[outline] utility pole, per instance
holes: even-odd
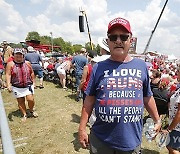
[[[50,32],[51,36],[51,47],[53,53],[53,34],[54,33]]]
[[[150,37],[147,43],[143,53],[144,54],[147,52],[150,42],[155,31],[159,22],[165,8],[168,1],[169,0],[166,0],[166,1],[161,12],[159,17],[154,28],[151,33]]]
[[[91,50],[93,50],[93,47],[90,33],[88,22],[87,15],[85,11],[85,9],[84,11],[81,7],[80,12],[83,13],[81,14],[85,16],[86,22],[88,33],[89,38],[90,42]]]

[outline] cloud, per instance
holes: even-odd
[[[23,33],[24,32],[26,31],[27,25],[24,23],[22,18],[20,14],[15,10],[14,10],[13,6],[9,4],[4,1],[0,1],[0,16],[1,22],[0,29],[0,36],[1,36],[3,40],[12,41],[17,41],[22,40],[24,36]]]
[[[180,40],[178,36],[179,36],[180,31],[178,23],[180,23],[180,17],[179,17],[166,6],[165,10],[156,29],[156,30],[153,35],[152,39],[149,46],[149,50],[155,50],[161,53],[168,54],[172,53],[172,51],[175,55],[180,56],[180,52],[178,52],[178,51],[180,47]],[[144,50],[152,31],[153,30],[161,12],[162,8],[161,4],[161,0],[152,0],[146,8],[145,10],[139,10],[128,12],[126,14],[127,18],[130,19],[131,23],[132,29],[134,36],[137,36],[138,40],[137,48],[137,52],[142,53]]]
[[[31,3],[35,4],[39,4],[43,2],[43,0],[30,0],[31,2]]]
[[[42,4],[42,0],[31,0],[31,3],[35,6],[34,9],[38,8],[37,5],[42,5],[44,9],[42,10],[34,10],[36,16],[31,14],[25,16],[21,10],[16,10],[14,6],[2,0],[0,2],[0,17],[3,21],[0,26],[0,31],[1,39],[0,41],[5,40],[14,42],[18,42],[24,40],[28,32],[33,31],[37,31],[41,35],[46,35],[50,36],[50,32],[53,32],[53,37],[62,37],[65,41],[69,41],[73,43],[85,44],[89,40],[87,31],[86,22],[85,26],[86,33],[80,33],[78,25],[78,17],[80,13],[79,8],[82,7],[86,12],[88,19],[89,26],[93,44],[94,43],[97,44],[98,37],[105,36],[107,31],[108,22],[114,18],[118,16],[127,18],[131,23],[133,34],[135,36],[138,38],[137,51],[138,53],[142,53],[145,47],[151,33],[156,23],[162,8],[164,2],[161,0],[152,0],[148,2],[146,7],[138,10],[128,11],[119,11],[119,10],[114,13],[114,10],[107,10],[107,0],[100,0],[102,1],[94,0],[76,0],[78,1],[70,0],[46,0],[46,4]],[[177,13],[173,12],[167,5],[158,26],[154,34],[148,50],[156,50],[162,53],[167,53],[165,54],[173,53],[178,56],[180,56],[180,52],[177,51],[180,49],[180,42],[179,38],[180,34],[179,24],[180,22],[180,18]],[[24,6],[25,10],[28,6]]]

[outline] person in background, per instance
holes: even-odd
[[[0,88],[3,89],[6,87],[4,82],[3,79],[2,74],[3,76],[4,68],[2,56],[3,53],[0,51]]]
[[[44,88],[43,83],[43,75],[44,63],[41,56],[39,55],[41,54],[36,53],[36,50],[31,46],[30,46],[26,49],[28,49],[28,53],[26,54],[25,55],[25,60],[29,61],[31,63],[35,76],[38,75],[39,80],[40,78],[40,83],[39,87],[40,89]],[[36,89],[36,84],[37,83],[34,83],[35,85],[34,85]],[[41,61],[42,65],[41,67],[40,63]]]
[[[64,62],[59,65],[56,69],[58,75],[60,80],[60,84],[62,85],[62,88],[66,90],[67,89],[66,84],[66,74],[68,70],[69,72],[71,65],[71,61],[69,60],[65,60]]]
[[[38,117],[38,115],[35,111],[34,113],[34,103],[35,105],[34,96],[34,84],[33,86],[34,80],[34,73],[32,68],[30,62],[24,60],[24,54],[22,50],[18,48],[14,49],[14,60],[8,63],[7,62],[6,73],[7,88],[10,93],[12,91],[14,95],[17,100],[19,108],[23,116],[22,117],[22,121],[26,121],[27,117]],[[28,114],[27,112],[25,103],[25,99],[27,100],[29,109],[30,112]]]
[[[169,85],[170,82],[168,78],[164,78],[160,80],[156,88],[155,86],[152,90],[154,99],[155,99],[156,104],[158,112],[158,113],[161,117],[161,119],[163,114],[168,115],[168,109],[169,97],[169,93],[168,89]]]
[[[153,70],[152,72],[152,76],[150,76],[151,80],[150,83],[151,87],[151,91],[153,88],[158,88],[158,86],[160,82],[161,78],[161,72],[157,70]]]
[[[98,63],[94,65],[89,82],[89,83],[85,92],[86,96],[82,110],[79,128],[79,142],[84,149],[90,146],[90,153],[93,154],[122,154],[126,153],[131,154],[139,153],[142,139],[143,115],[144,105],[154,121],[155,125],[154,131],[158,133],[161,126],[161,121],[157,111],[156,105],[151,91],[147,66],[143,60],[131,57],[128,53],[132,39],[132,34],[129,21],[122,18],[116,18],[109,23],[107,32],[108,40],[107,40],[110,51],[110,58]],[[97,118],[91,129],[89,137],[86,131],[86,125],[94,107]]]
[[[166,146],[169,152],[169,154],[179,154],[180,152],[180,120],[180,88],[178,88],[170,98],[169,109],[169,125],[167,129],[166,130],[162,130],[163,133],[167,134],[169,133],[170,140],[167,146]],[[178,81],[180,81],[180,65],[178,68]]]
[[[75,70],[75,76],[76,82],[75,86],[77,90],[76,100],[77,102],[80,101],[81,96],[82,98],[81,94],[81,90],[80,92],[79,87],[82,76],[84,66],[87,65],[88,61],[85,55],[86,54],[86,50],[85,48],[81,48],[80,52],[81,53],[73,57],[72,62],[72,64]]]
[[[92,59],[94,58],[98,55],[97,54],[95,51],[92,50],[88,51],[88,64],[84,66],[81,80],[79,87],[79,90],[81,90],[83,95],[83,104],[86,96],[85,91],[87,87],[90,77],[92,70],[94,64],[97,63]]]
[[[108,59],[110,56],[110,52],[107,42],[107,38],[101,37],[99,38],[98,39],[98,43],[100,47],[100,53],[101,61]]]
[[[3,54],[2,56],[4,63],[5,68],[7,64],[9,58],[12,57],[13,49],[14,48],[12,48],[8,45],[7,41],[3,41],[2,45],[3,47]]]

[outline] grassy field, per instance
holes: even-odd
[[[16,149],[16,154],[77,154],[88,154],[88,151],[81,148],[78,142],[78,126],[80,121],[80,117],[82,102],[76,102],[74,99],[74,95],[69,88],[66,92],[58,86],[48,82],[44,82],[45,88],[43,89],[35,89],[35,99],[36,103],[35,107],[36,111],[39,115],[39,117],[35,119],[33,118],[28,118],[24,124],[20,118],[20,113],[18,109],[16,100],[11,96],[13,95],[6,91],[2,91],[2,93],[4,104],[8,118],[9,124]],[[154,141],[148,144],[144,138],[143,140],[142,146],[144,154],[166,154],[167,151],[164,147],[160,152]]]

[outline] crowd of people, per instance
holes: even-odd
[[[41,55],[30,45],[27,49],[19,48],[12,49],[5,40],[2,44],[2,50],[0,54],[0,83],[2,88],[6,87],[10,93],[12,91],[18,103],[19,108],[22,113],[22,120],[25,121],[29,117],[38,117],[38,115],[34,110],[35,101],[34,98],[34,89],[38,87],[44,89],[43,80],[43,76],[51,72],[53,77],[56,76],[59,78],[59,83],[64,90],[66,90],[68,81],[67,76],[68,73],[73,73],[75,78],[76,100],[78,102],[83,99],[81,118],[79,129],[79,141],[83,148],[90,148],[90,154],[102,154],[106,153],[111,154],[136,154],[140,153],[141,149],[143,122],[144,106],[155,123],[154,130],[157,136],[158,132],[169,133],[170,141],[167,146],[170,154],[178,154],[180,149],[180,143],[177,139],[175,143],[174,138],[180,137],[180,67],[179,63],[167,61],[161,57],[148,58],[144,60],[133,57],[128,53],[132,39],[132,33],[129,21],[123,18],[118,17],[109,22],[107,33],[107,38],[99,38],[98,43],[100,46],[100,56],[93,50],[87,51],[84,47],[74,56],[68,55],[57,58],[48,58]],[[164,114],[169,115],[169,123],[166,129],[162,129],[161,119]],[[86,131],[86,125],[91,118],[91,125],[90,136]],[[29,112],[26,110],[25,99],[28,102]],[[2,77],[4,71],[6,75],[6,83]],[[36,79],[36,75],[39,79],[39,86],[37,86]],[[147,61],[151,64],[147,66]]]

